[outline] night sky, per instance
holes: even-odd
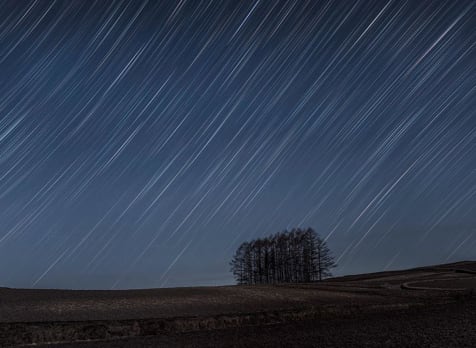
[[[295,227],[313,227],[327,242],[338,262],[337,275],[411,267],[476,258],[476,1],[423,1],[193,1],[50,1],[0,0],[0,286],[111,289],[229,284],[234,283],[228,264],[235,249],[244,241]]]

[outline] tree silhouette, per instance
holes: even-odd
[[[319,281],[323,278],[332,276],[331,269],[337,266],[336,265],[334,259],[325,241],[317,237],[315,244],[315,262],[317,266],[317,272]]]
[[[332,275],[331,269],[336,267],[333,257],[325,241],[311,228],[305,229],[293,229],[289,231],[280,232],[270,236],[242,243],[236,251],[230,263],[231,270],[238,284],[265,284],[287,282],[309,282],[321,280]]]

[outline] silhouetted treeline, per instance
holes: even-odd
[[[242,243],[236,251],[230,264],[233,273],[238,284],[265,284],[287,282],[311,282],[331,276],[331,269],[336,266],[332,255],[327,245],[311,227],[306,229],[295,229],[274,234],[268,237]]]

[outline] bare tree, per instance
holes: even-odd
[[[320,238],[316,238],[316,244],[315,248],[316,252],[316,261],[318,277],[318,280],[332,276],[331,269],[337,266],[332,255],[330,250],[327,245],[326,241]]]
[[[312,228],[305,229],[294,229],[277,233],[268,237],[242,243],[236,251],[230,263],[231,269],[238,284],[266,284],[282,282],[309,282],[323,279],[332,275],[331,269],[336,267],[333,257],[325,241],[320,238]]]
[[[231,263],[230,261],[231,270],[238,284],[247,284],[248,282],[247,275],[245,269],[245,263],[246,243],[242,243],[238,248],[235,253],[233,257]]]

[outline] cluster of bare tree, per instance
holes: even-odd
[[[331,275],[331,269],[336,266],[334,259],[325,241],[311,228],[305,229],[294,229],[274,234],[268,237],[242,243],[236,251],[230,264],[233,273],[238,284],[266,284],[288,282],[308,282],[320,280]]]

